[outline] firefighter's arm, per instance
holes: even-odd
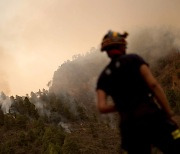
[[[168,101],[164,92],[162,88],[158,82],[152,74],[148,66],[144,64],[140,67],[140,72],[143,78],[147,84],[154,94],[158,102],[162,109],[166,112],[169,117],[172,117],[173,116],[173,112],[170,107]]]
[[[106,93],[102,90],[97,90],[97,109],[102,113],[109,113],[117,111],[116,110],[115,105],[113,104],[108,104],[107,101],[107,97]]]

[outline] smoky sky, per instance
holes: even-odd
[[[132,0],[97,0],[80,0],[76,1],[72,0],[23,0],[0,0],[0,45],[3,49],[3,53],[9,55],[14,61],[12,66],[8,65],[11,63],[3,63],[2,73],[7,76],[0,80],[10,86],[9,87],[10,94],[17,95],[15,94],[24,95],[33,91],[38,91],[39,89],[46,88],[47,83],[52,79],[53,73],[57,68],[61,64],[65,61],[72,58],[73,55],[88,52],[93,47],[98,47],[104,34],[110,29],[122,32],[127,31],[131,34],[145,27],[161,27],[168,26],[178,28],[180,27],[179,17],[180,11],[180,0],[153,0],[149,1],[139,0],[136,1]]]
[[[134,33],[132,33],[132,35],[130,39],[129,40],[129,47],[128,51],[131,52],[137,53],[143,56],[149,63],[153,65],[159,59],[165,57],[170,54],[174,52],[179,52],[180,50],[180,30],[173,28],[175,29],[164,27],[160,27],[162,28],[146,28],[138,30]]]

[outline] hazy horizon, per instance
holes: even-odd
[[[43,88],[47,89],[47,83],[52,79],[54,71],[65,61],[72,58],[73,55],[78,54],[82,54],[90,51],[92,47],[98,48],[104,34],[110,29],[122,32],[127,30],[130,34],[129,39],[131,42],[131,34],[134,35],[138,30],[149,28],[159,28],[163,27],[173,29],[179,29],[180,25],[179,19],[180,7],[180,0],[153,0],[149,1],[139,0],[135,1],[131,0],[101,0],[97,1],[93,0],[80,0],[76,1],[70,0],[35,0],[22,0],[1,0],[0,3],[0,59],[0,75],[0,91],[4,91],[8,95],[23,95],[28,94],[32,91],[37,91]]]

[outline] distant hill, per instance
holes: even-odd
[[[86,111],[91,110],[91,108],[95,107],[95,91],[97,78],[103,68],[108,62],[109,61],[107,57],[98,51],[93,51],[85,55],[81,55],[75,56],[73,60],[64,62],[55,72],[52,80],[52,84],[49,90],[50,93],[53,93],[58,96],[58,95],[67,94],[69,95],[74,99],[81,105],[85,105]]]

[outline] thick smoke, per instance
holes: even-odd
[[[71,61],[67,61],[62,64],[54,74],[52,82],[52,86],[50,88],[50,92],[54,92],[57,95],[64,93],[68,93],[70,95],[77,96],[78,94],[80,98],[85,92],[87,100],[93,92],[94,95],[95,87],[95,83],[100,72],[107,63],[108,62],[108,58],[104,55],[97,49],[92,48],[91,52],[90,52],[85,55],[77,55],[73,56],[73,60]]]
[[[94,107],[95,103],[95,85],[97,78],[98,75],[108,60],[98,49],[92,48],[90,52],[85,54],[86,55],[75,55],[73,56],[71,61],[69,60],[63,63],[54,74],[52,82],[52,84],[49,89],[50,93],[55,93],[55,95],[60,97],[64,99],[68,104],[69,107],[68,107],[70,111],[78,117],[80,113],[78,112],[82,112],[82,108],[86,113],[89,111]]]
[[[130,52],[137,53],[144,57],[151,65],[156,63],[158,59],[163,58],[169,54],[170,54],[173,52],[179,52],[180,50],[180,32],[177,30],[172,29],[168,28],[158,28],[150,29],[151,28],[147,29],[140,30],[133,34],[132,35],[130,38],[129,43],[129,47],[128,51]]]
[[[0,107],[4,113],[9,113],[9,109],[12,103],[9,97],[7,96],[2,92],[0,94]]]

